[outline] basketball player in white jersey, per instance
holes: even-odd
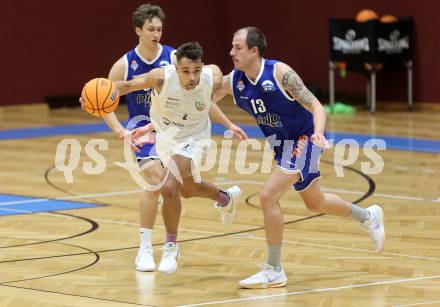
[[[177,259],[179,251],[177,241],[177,233],[181,212],[181,206],[180,195],[184,197],[199,197],[208,198],[216,201],[215,206],[221,210],[222,224],[227,227],[235,221],[236,213],[236,201],[241,192],[237,185],[225,191],[220,190],[211,183],[197,178],[195,170],[201,161],[202,155],[209,142],[211,134],[211,125],[209,117],[209,111],[211,107],[213,90],[220,86],[222,81],[222,74],[219,68],[214,65],[203,66],[202,59],[203,52],[201,46],[197,43],[186,43],[179,47],[176,53],[177,61],[176,65],[169,65],[153,70],[139,78],[124,82],[115,82],[121,95],[143,88],[152,88],[151,123],[133,133],[134,138],[141,134],[156,131],[156,150],[167,171],[161,191],[163,199],[163,214],[167,235],[160,264],[158,270],[165,273],[174,273],[177,269]],[[244,132],[240,130],[232,131],[240,138],[246,138]]]
[[[139,39],[137,46],[129,51],[113,64],[108,77],[112,81],[130,80],[154,69],[175,62],[175,48],[160,44],[165,16],[163,10],[158,6],[147,4],[142,4],[133,13],[133,24],[135,32]],[[145,191],[141,197],[139,214],[140,220],[140,246],[135,260],[136,270],[141,271],[154,271],[156,267],[153,256],[152,239],[152,232],[157,214],[160,191]],[[149,185],[156,185],[160,183],[164,175],[163,168],[158,158],[155,148],[155,144],[151,143],[140,147],[132,146],[135,155],[140,167],[148,163],[148,167],[142,168],[142,174]],[[150,115],[150,99],[151,89],[143,88],[126,96],[126,103],[129,114],[129,120],[139,115]],[[242,136],[244,132],[230,121],[216,105],[210,111],[211,117],[229,129]],[[120,123],[114,111],[103,118],[106,123],[118,137],[122,138],[126,133],[126,128]],[[141,121],[134,128],[142,126],[149,122]]]

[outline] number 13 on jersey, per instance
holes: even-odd
[[[266,108],[262,99],[251,99],[251,103],[253,110],[254,113],[257,114],[266,112]]]

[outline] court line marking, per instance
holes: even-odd
[[[436,303],[440,303],[440,301],[438,300],[436,301],[431,301],[415,303],[411,304],[398,305],[394,305],[391,307],[402,307],[415,306],[426,305]]]
[[[141,193],[144,191],[141,189],[137,189],[133,190],[129,190],[112,192],[98,193],[87,194],[79,195],[71,195],[53,198],[41,198],[25,200],[15,201],[0,202],[0,206],[3,206],[19,204],[33,203],[49,201],[77,199],[110,196],[126,195],[131,194]],[[418,197],[414,197],[402,195],[389,194],[379,193],[375,193],[371,196],[379,197],[403,200],[414,201],[427,202],[440,203],[440,198],[434,199],[429,199]],[[226,181],[215,182],[216,185],[241,184],[245,184],[264,185],[264,181],[248,180],[237,180],[224,182]],[[363,195],[364,192],[340,189],[324,188],[323,189],[324,192],[335,192],[354,195]],[[20,197],[20,195],[11,195],[14,196]],[[36,197],[34,196],[23,196],[26,197]]]
[[[246,301],[278,297],[297,295],[310,293],[336,291],[339,290],[380,285],[385,285],[415,281],[435,279],[440,278],[440,275],[431,276],[412,278],[408,278],[389,281],[383,281],[365,284],[359,284],[328,288],[324,288],[309,290],[270,295],[260,296],[250,298],[232,299],[230,300],[216,301],[186,305],[180,305],[181,307],[186,306],[197,306]],[[282,242],[294,244],[317,247],[322,247],[334,249],[357,251],[362,252],[375,253],[374,251],[359,249],[327,245],[315,243],[307,243],[285,240]],[[70,196],[61,197],[56,199],[94,197],[91,195],[108,196],[136,193],[142,192],[142,190],[130,190],[126,191],[105,193]],[[243,183],[262,185],[265,182],[248,180],[240,180],[238,181],[232,181],[216,183],[216,184],[221,185]],[[437,258],[390,253],[383,253],[383,255],[388,255],[411,258],[436,260],[440,260]],[[179,230],[190,232],[212,234],[223,234],[221,233],[209,232],[203,231],[184,229]],[[102,222],[107,222],[119,224],[134,224],[134,223],[100,220]],[[400,305],[400,307],[407,306],[413,306],[423,304],[432,303],[428,302],[426,303],[420,303],[409,305]],[[247,237],[248,239],[263,240],[265,241],[265,238],[253,237]],[[23,212],[26,210],[13,210],[4,208],[0,208],[0,210],[17,211]],[[32,201],[57,200],[55,199],[37,199]],[[355,191],[344,191],[351,193],[362,193]],[[343,190],[332,189],[343,193]],[[157,226],[157,228],[163,228],[163,226]],[[5,203],[0,203],[0,205],[5,205]],[[44,213],[50,215],[50,213]]]
[[[320,247],[343,250],[372,253],[377,254],[373,251],[369,250],[345,247],[315,243],[310,243],[284,240],[284,242],[298,245]],[[103,193],[61,197],[57,199],[71,197],[69,198],[93,197],[89,195],[109,196],[134,193],[138,192],[142,192],[142,190],[130,190],[126,191],[118,192]],[[265,183],[262,181],[250,180],[237,180],[235,181],[227,181],[215,182],[216,185],[245,184],[263,185]],[[423,256],[400,254],[387,252],[382,254],[395,257],[399,257],[428,260],[440,261],[440,258],[436,258]],[[201,231],[188,229],[178,228],[183,231],[192,232],[213,235],[221,235],[225,233],[211,232]],[[125,224],[130,225],[134,225],[138,226],[138,224],[126,222],[122,222],[100,219],[94,219],[97,221],[123,225]],[[29,211],[13,209],[0,208],[0,210],[13,211],[24,213],[33,213]],[[262,240],[266,240],[263,238],[251,237],[251,239]],[[45,214],[52,215],[46,212],[36,213],[39,214]],[[156,226],[156,228],[163,228],[163,226]],[[358,192],[348,191],[347,192],[356,193]]]
[[[338,246],[307,242],[303,242],[287,240],[282,241],[286,243],[319,248],[327,248],[331,249],[344,250],[356,252],[364,252],[372,254],[377,255],[376,251],[363,249]],[[385,252],[380,255],[389,256],[403,258],[411,258],[419,260],[427,260],[440,261],[440,258],[413,255],[393,253],[389,252]],[[104,223],[117,224],[122,226],[127,225],[139,227],[138,223],[125,222],[121,221],[116,221],[101,219],[94,219],[94,221]],[[205,231],[191,229],[179,228],[179,231],[199,233],[209,235],[225,235],[225,233]],[[241,236],[229,235],[227,236],[236,239],[249,239],[260,240],[264,241],[267,239],[253,236]],[[359,259],[362,257],[340,257],[340,259],[348,259],[352,258]],[[165,226],[158,225],[154,228],[165,229]],[[365,258],[381,258],[380,256],[370,257],[365,255]]]
[[[90,194],[76,195],[71,195],[53,198],[40,198],[24,200],[0,202],[0,206],[5,206],[9,205],[22,204],[42,202],[48,201],[65,200],[78,199],[95,197],[106,196],[114,196],[130,194],[139,193],[143,192],[143,190],[141,189],[137,189],[135,190],[130,190],[113,192],[99,193]],[[19,197],[22,195],[18,195],[6,194],[8,195],[17,196],[15,197]],[[38,197],[36,196],[22,196],[25,197]]]
[[[364,252],[376,255],[376,252],[371,250],[362,249],[323,244],[307,242],[292,241],[288,240],[283,240],[283,242],[293,244],[305,246],[343,250],[358,252]],[[412,259],[425,260],[440,261],[440,258],[413,255],[393,253],[389,252],[385,252],[380,255],[389,256],[403,258],[408,258]],[[122,226],[127,225],[139,227],[138,223],[127,222],[121,221],[116,221],[101,219],[93,219],[97,222],[113,224],[117,224]],[[197,233],[211,235],[224,235],[224,233],[216,232],[204,231],[191,229],[179,228],[181,231]],[[261,240],[265,241],[265,238],[247,236],[245,237],[242,236],[238,237],[232,235],[228,237],[239,239],[248,239]],[[12,209],[0,208],[0,210],[15,211],[23,213],[33,213],[28,211]],[[37,213],[38,214],[54,216],[55,214],[44,212]],[[154,228],[164,229],[166,227],[159,225]]]
[[[303,291],[299,291],[280,294],[253,297],[251,298],[235,299],[220,301],[216,301],[187,305],[181,305],[181,307],[188,306],[197,306],[210,305],[224,303],[229,303],[256,300],[286,296],[290,296],[311,293],[335,291],[339,290],[381,285],[385,285],[408,282],[440,278],[439,274],[434,276],[430,276],[413,278],[409,278],[387,281],[383,281],[365,284],[349,285],[337,287],[316,289]],[[283,242],[292,244],[309,246],[322,248],[323,247],[333,249],[349,250],[354,251],[372,253],[376,254],[374,251],[352,248],[341,247],[321,244],[300,242],[287,240],[284,240]],[[389,255],[402,257],[422,259],[439,260],[440,259],[427,257],[390,253],[385,253],[382,255]],[[181,231],[209,234],[222,234],[224,233],[211,232],[180,228]],[[119,224],[138,225],[134,223],[123,222],[100,219],[100,222]],[[255,237],[246,237],[246,239],[252,239],[265,241],[265,238]],[[400,305],[394,307],[413,306],[417,306],[415,305]],[[165,228],[162,226],[158,226],[155,228]],[[417,305],[421,305],[421,303],[417,303]],[[240,237],[239,239],[244,239]]]
[[[317,243],[303,242],[284,240],[282,241],[286,243],[287,243],[307,246],[332,249],[344,250],[356,252],[364,252],[377,255],[376,251],[362,249],[345,247],[330,245],[321,244]],[[440,261],[440,258],[429,257],[412,255],[393,253],[389,252],[385,252],[380,255],[404,258],[411,258],[423,260],[427,260]],[[261,240],[265,240],[265,238],[255,237],[251,239]]]
[[[372,253],[377,254],[373,251],[346,247],[335,246],[316,243],[311,243],[292,241],[284,240],[284,242],[294,244],[309,246],[329,248],[343,250],[362,252]],[[97,196],[111,196],[118,195],[135,193],[139,193],[144,191],[140,189],[138,190],[131,190],[115,192],[106,193],[88,194],[82,195],[68,196],[45,200],[57,200],[61,199],[74,198],[83,198]],[[235,181],[228,181],[214,182],[218,185],[243,184],[247,184],[262,185],[265,183],[262,181],[250,180],[237,180]],[[428,260],[440,261],[440,258],[436,258],[423,256],[400,254],[387,252],[382,254],[395,257],[399,257]],[[225,233],[200,231],[196,230],[186,229],[179,228],[183,231],[213,235],[221,235]],[[139,225],[134,223],[113,221],[100,219],[95,221],[104,222],[117,224],[124,225],[124,224],[131,225]],[[30,211],[14,209],[0,208],[0,210],[20,212],[21,213],[33,213]],[[328,190],[346,192],[353,194],[362,193],[362,192],[351,191],[332,189],[325,189]],[[266,240],[263,238],[254,237],[250,239],[262,240]],[[51,213],[43,212],[38,213],[39,214],[47,215],[51,215]],[[163,228],[163,226],[156,226],[156,228]],[[34,201],[40,200],[39,198]],[[0,202],[0,207],[2,204]]]
[[[389,194],[379,193],[373,193],[372,196],[387,198],[404,200],[419,201],[425,201],[438,203],[440,202],[440,198],[434,199],[427,199],[420,197],[416,197],[400,195]],[[324,191],[331,192],[337,192],[347,194],[358,195],[362,195],[365,193],[357,191],[353,191],[341,189],[323,188]]]
[[[409,278],[387,281],[382,281],[370,283],[362,284],[347,285],[343,286],[327,288],[322,288],[310,290],[290,292],[286,293],[260,296],[256,296],[251,298],[229,299],[231,300],[214,301],[194,304],[184,305],[180,305],[177,307],[201,306],[217,304],[226,303],[231,303],[248,301],[279,297],[298,295],[311,293],[328,292],[347,289],[351,289],[365,287],[382,285],[386,285],[417,281],[426,280],[436,279],[440,278],[440,275],[430,276],[413,278]]]
[[[88,300],[92,299],[95,300],[104,301],[121,304],[141,306],[148,306],[155,307],[155,305],[148,305],[135,303],[119,301],[110,299],[100,298],[88,296],[69,293],[52,291],[50,290],[38,289],[25,287],[10,285],[4,284],[0,284],[0,287],[5,287],[17,289],[21,290],[34,291],[46,293],[49,293],[57,295],[64,295],[74,297],[84,298]]]

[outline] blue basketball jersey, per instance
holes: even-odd
[[[263,59],[260,72],[255,81],[250,80],[243,71],[234,70],[232,71],[231,85],[235,104],[246,111],[254,117],[266,137],[275,135],[277,140],[296,140],[303,135],[312,135],[314,130],[312,113],[307,110],[287,94],[282,88],[275,78],[275,67],[278,61],[273,60]]]
[[[274,157],[279,167],[289,172],[300,174],[300,180],[293,185],[298,192],[307,189],[314,180],[320,177],[319,166],[319,160],[322,150],[312,144],[309,140],[314,131],[313,118],[312,114],[284,91],[275,78],[275,68],[278,61],[263,59],[261,69],[255,81],[250,80],[242,71],[235,70],[232,72],[231,85],[235,104],[252,115],[267,138],[274,151]],[[300,139],[308,141],[301,155],[297,155],[297,149]]]
[[[158,68],[172,63],[172,55],[176,50],[170,46],[160,45],[160,49],[156,58],[151,61],[148,61],[141,56],[136,47],[126,53],[124,57],[126,62],[125,80],[130,80],[139,75],[146,73],[155,68]],[[138,115],[150,116],[150,101],[151,89],[143,89],[143,90],[132,92],[126,95],[126,103],[129,114],[129,120]],[[134,128],[136,128],[148,124],[145,120],[137,124]]]

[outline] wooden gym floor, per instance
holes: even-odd
[[[223,228],[210,200],[197,199],[184,200],[179,236],[181,252],[178,272],[172,275],[137,272],[133,266],[138,244],[138,201],[142,192],[126,171],[112,163],[123,161],[122,144],[109,133],[62,135],[0,140],[0,194],[36,197],[19,202],[37,205],[47,198],[100,205],[92,208],[54,211],[26,214],[30,209],[16,210],[17,214],[0,216],[0,306],[164,306],[187,305],[262,306],[440,306],[440,154],[436,153],[389,149],[380,153],[385,163],[384,171],[376,175],[362,176],[361,162],[369,162],[363,152],[351,167],[344,169],[344,177],[338,178],[333,166],[334,148],[325,152],[321,162],[322,184],[326,190],[336,192],[351,202],[369,196],[359,204],[364,207],[376,202],[384,208],[387,236],[385,251],[382,255],[374,254],[372,244],[358,223],[348,219],[316,215],[307,211],[293,190],[281,200],[286,225],[283,259],[289,282],[285,288],[262,290],[246,290],[236,287],[239,280],[257,272],[265,260],[265,243],[262,217],[257,196],[267,174],[238,175],[232,162],[228,174],[218,174],[215,168],[202,175],[222,187],[239,184],[243,190],[237,223],[229,228]],[[439,140],[438,107],[426,106],[410,114],[398,106],[393,109],[380,110],[373,116],[361,110],[355,115],[329,117],[327,128],[332,131]],[[19,129],[61,125],[101,123],[77,109],[47,110],[43,105],[0,107],[0,129]],[[81,145],[80,167],[73,172],[74,183],[67,183],[62,173],[53,167],[56,147],[63,138],[76,138]],[[107,169],[100,175],[88,175],[81,170],[82,162],[90,160],[84,152],[85,143],[94,138],[108,139],[110,150],[102,152],[107,162]],[[164,235],[163,221],[159,213],[154,231],[155,255],[158,264]],[[253,120],[227,102],[225,108],[235,121],[250,124]],[[250,152],[248,161],[261,162],[261,153]],[[0,211],[8,212],[10,202],[1,200]]]

